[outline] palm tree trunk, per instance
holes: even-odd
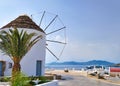
[[[13,84],[16,83],[16,77],[19,75],[21,67],[20,62],[21,61],[17,58],[14,58],[13,60],[14,64],[12,69],[12,73],[11,86],[17,86]]]
[[[21,67],[20,63],[14,63],[13,67],[12,72],[20,72],[21,68]]]
[[[16,80],[15,79],[16,76],[19,75],[21,69],[20,60],[20,59],[16,57],[12,57],[14,58],[12,59],[14,63],[12,70],[12,77],[11,81],[12,79],[11,83],[15,83]],[[13,85],[12,84],[12,86],[13,86]]]
[[[20,72],[21,68],[20,61],[20,59],[16,57],[14,57],[13,60],[14,64],[12,70],[12,75],[16,73]]]

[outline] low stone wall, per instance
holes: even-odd
[[[46,78],[49,80],[56,80],[54,79],[59,80],[60,80],[62,76],[57,74],[46,74],[45,77]]]
[[[10,82],[0,82],[0,86],[10,86]]]
[[[120,67],[111,67],[109,68],[110,74],[110,76],[114,76],[112,77],[119,76],[120,78]]]
[[[119,76],[120,78],[120,72],[110,72],[110,76],[115,77],[115,76]]]
[[[41,84],[37,85],[34,86],[58,86],[58,80],[53,80],[53,81]]]

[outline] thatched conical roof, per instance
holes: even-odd
[[[22,15],[20,16],[6,25],[1,28],[2,29],[13,27],[20,28],[25,28],[28,29],[26,28],[33,29],[43,32],[45,32],[33,21],[32,20],[32,19],[26,15]]]

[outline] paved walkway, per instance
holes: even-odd
[[[79,76],[65,75],[64,74],[63,79],[66,79],[64,80],[60,80],[59,82],[59,86],[120,86],[120,85],[117,85],[106,82],[100,80],[88,78],[84,76],[80,76],[79,74]]]

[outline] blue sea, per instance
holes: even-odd
[[[81,70],[83,67],[84,69],[88,66],[90,65],[46,65],[46,69],[53,69],[62,70],[66,69],[66,68],[70,70],[74,69],[77,70]]]

